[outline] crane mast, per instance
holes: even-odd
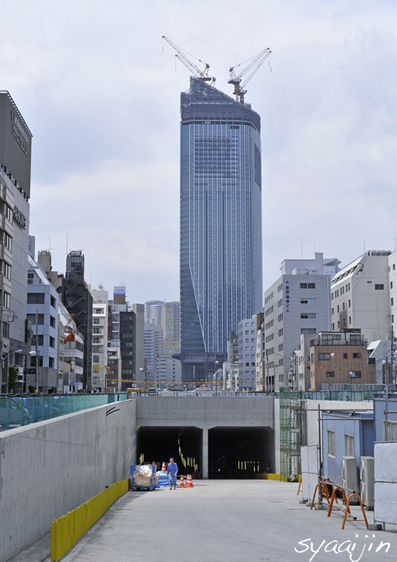
[[[196,59],[206,67],[201,71],[196,64],[188,58],[184,51],[170,40],[168,37],[164,36],[162,38],[178,53],[174,56],[183,63],[199,80],[206,82],[211,82],[211,86],[215,82],[215,78],[208,75],[210,65],[207,63],[198,59]]]
[[[241,70],[237,75],[235,69],[242,65],[243,63],[230,68],[229,70],[230,74],[230,78],[228,83],[234,85],[234,91],[233,93],[236,97],[236,101],[238,101],[242,104],[244,104],[244,96],[247,92],[244,88],[266,59],[270,56],[271,52],[271,51],[268,47],[250,60],[248,65]],[[251,71],[243,82],[242,78],[248,71]]]

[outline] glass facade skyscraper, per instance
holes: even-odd
[[[239,321],[262,311],[261,177],[260,118],[247,104],[242,104],[198,79],[191,77],[189,91],[181,94],[181,151],[180,248],[181,338],[182,381],[204,381],[227,357],[227,344],[231,330],[237,331]]]

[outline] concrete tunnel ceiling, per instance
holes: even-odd
[[[208,442],[209,478],[228,479],[255,478],[260,474],[274,471],[274,432],[271,428],[255,427],[217,427],[209,430]],[[170,457],[174,457],[178,465],[180,474],[194,474],[196,478],[201,476],[203,457],[202,441],[203,437],[202,429],[195,427],[141,427],[137,433],[137,462],[168,462]]]

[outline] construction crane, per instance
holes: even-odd
[[[209,64],[199,59],[197,59],[201,64],[205,65],[204,70],[200,70],[187,56],[183,50],[175,44],[166,36],[161,37],[178,53],[174,56],[179,60],[200,80],[204,82],[210,82],[212,86],[215,81],[215,77],[208,76],[208,73],[210,66]]]
[[[75,318],[75,314],[72,314],[66,324],[64,328],[64,342],[74,342],[75,340],[75,331],[76,331],[74,322]]]
[[[241,63],[229,69],[230,74],[230,78],[228,83],[234,85],[234,92],[233,92],[236,97],[236,101],[238,101],[242,104],[244,104],[244,96],[247,92],[244,88],[252,77],[257,71],[266,59],[270,56],[271,52],[272,51],[268,48],[262,51],[262,52],[245,62],[250,62],[247,66],[237,74],[235,70],[244,63]],[[243,82],[242,78],[248,71],[251,71]],[[270,61],[269,64],[270,67]],[[271,66],[270,69],[271,72]]]

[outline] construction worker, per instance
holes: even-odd
[[[167,475],[169,479],[170,487],[170,491],[172,488],[176,489],[176,476],[178,472],[178,467],[173,458],[170,458],[170,461],[167,466]]]

